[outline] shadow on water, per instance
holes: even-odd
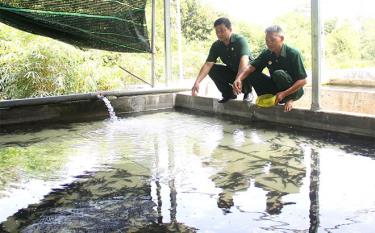
[[[126,165],[106,171],[101,171],[94,174],[88,174],[81,176],[79,181],[66,185],[61,189],[56,189],[45,197],[40,203],[31,205],[26,208],[20,210],[0,225],[1,232],[111,232],[195,232],[195,230],[175,221],[168,224],[159,224],[157,212],[155,210],[155,204],[152,200],[151,194],[150,177],[147,171],[142,167],[127,169]],[[131,174],[128,170],[132,170]]]

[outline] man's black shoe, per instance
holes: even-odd
[[[235,99],[238,97],[235,95],[231,95],[233,96],[225,97],[224,97],[220,100],[218,100],[218,103],[224,103],[230,100],[231,99]]]
[[[245,93],[243,97],[243,101],[246,102],[252,102],[254,97],[251,92],[249,93]]]

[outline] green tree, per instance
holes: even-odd
[[[95,50],[82,51],[70,45],[48,38],[34,35],[0,24],[0,99],[9,99],[56,95],[90,92],[100,90],[110,90],[124,88],[124,76],[117,65],[123,59],[121,54]],[[117,58],[118,62],[113,61]]]
[[[249,45],[253,56],[254,58],[259,55],[261,51],[265,48],[265,38],[264,29],[261,27],[257,25],[250,25],[249,23],[242,21],[238,22],[235,22],[235,32],[245,36],[249,41]]]
[[[347,21],[340,22],[342,23],[337,22],[334,28],[330,33],[326,35],[326,56],[328,60],[330,66],[341,68],[346,68],[352,66],[356,61],[360,60],[360,35],[359,31],[354,28],[354,26]]]
[[[213,22],[218,18],[218,14],[211,9],[205,6],[200,2],[196,0],[186,0],[181,2],[181,7],[182,23],[181,25],[183,34],[187,41],[191,41],[206,40],[212,37],[213,27]]]
[[[374,41],[375,35],[375,19],[366,19],[362,21],[360,44],[361,58],[368,61],[372,61],[372,64],[374,64],[375,58],[375,39]]]
[[[325,35],[332,33],[335,29],[337,25],[338,20],[337,18],[333,18],[331,19],[327,19],[324,23],[324,31]]]
[[[298,12],[290,12],[283,15],[275,19],[275,23],[280,25],[283,29],[285,34],[285,43],[290,45],[294,47],[300,51],[306,67],[311,67],[311,23],[310,16],[306,13],[296,11]]]

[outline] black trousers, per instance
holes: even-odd
[[[219,90],[222,94],[223,97],[231,97],[233,94],[233,89],[231,85],[235,80],[237,73],[234,72],[227,67],[227,66],[219,64],[214,64],[214,65],[211,69],[208,75],[212,79]],[[243,82],[242,92],[245,93],[249,93],[252,91],[252,87],[250,83],[250,79],[246,78]]]
[[[251,84],[254,88],[258,96],[265,94],[271,94],[275,95],[277,93],[285,90],[292,86],[294,82],[292,78],[286,71],[282,70],[277,70],[273,72],[271,77],[257,71],[251,74],[246,78]],[[302,97],[304,93],[303,88],[300,88],[294,93],[286,97],[281,102],[283,103],[291,99],[296,100]]]

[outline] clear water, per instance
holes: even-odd
[[[152,114],[95,122],[83,123],[40,129],[26,129],[0,133],[0,231],[13,232],[242,232],[373,232],[375,224],[375,145],[370,139],[356,139],[319,132],[305,131],[279,127],[265,123],[240,123],[212,117],[192,115],[181,112],[163,112]]]
[[[113,107],[108,99],[104,96],[98,95],[98,98],[102,100],[107,108],[109,115],[111,120],[117,120],[117,116],[116,115]]]

